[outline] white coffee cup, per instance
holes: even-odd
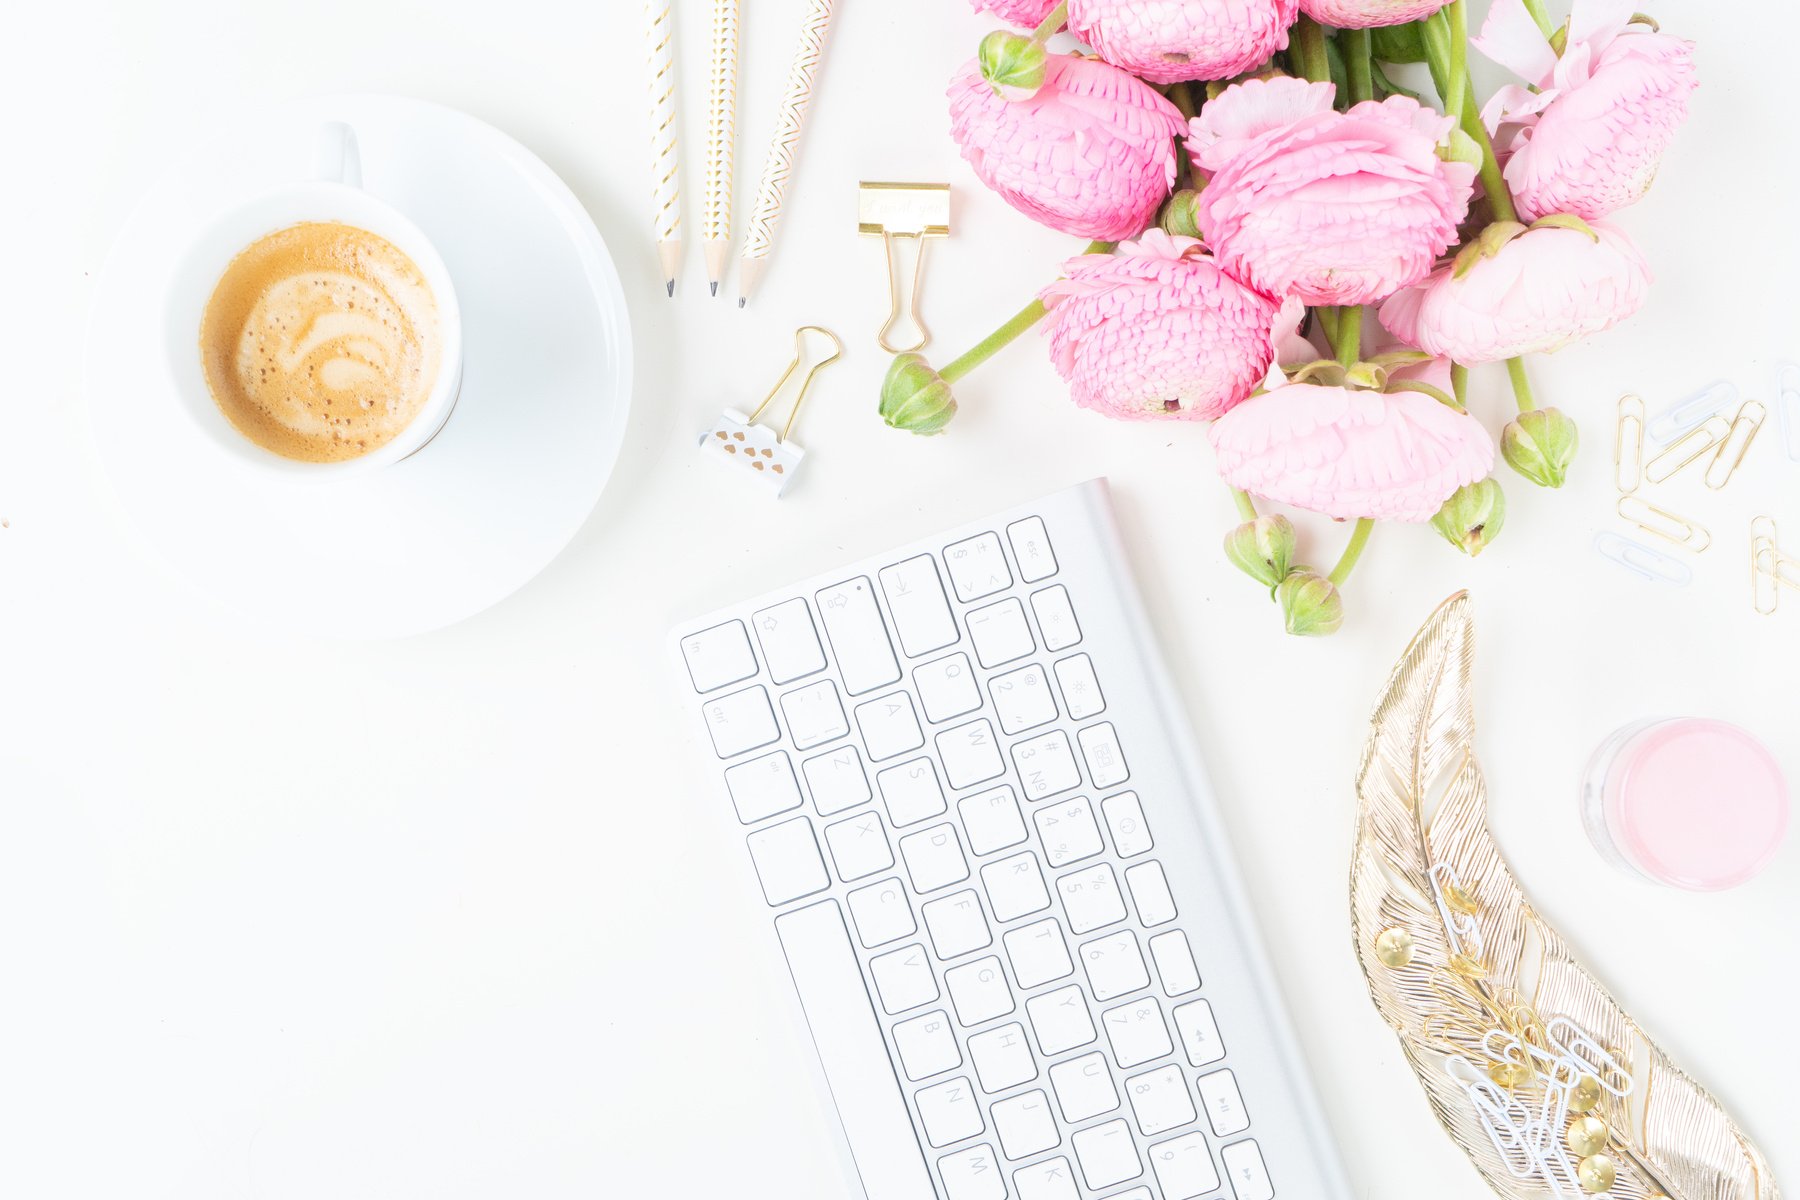
[[[248,468],[299,480],[334,480],[367,473],[400,462],[419,451],[440,432],[456,404],[462,380],[462,336],[460,310],[448,268],[426,235],[397,209],[362,188],[359,149],[351,127],[331,121],[320,128],[315,154],[315,178],[286,186],[224,212],[209,223],[184,254],[174,274],[167,297],[164,322],[168,362],[180,405],[205,437],[223,453]],[[362,229],[390,242],[418,266],[435,300],[441,352],[436,382],[414,419],[389,442],[357,458],[325,463],[294,461],[263,448],[239,431],[220,408],[207,383],[199,345],[204,311],[226,268],[239,253],[266,235],[303,222],[336,222]]]

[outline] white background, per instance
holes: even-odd
[[[693,253],[677,301],[663,299],[647,234],[648,182],[636,3],[314,0],[305,5],[112,2],[22,7],[10,20],[0,102],[6,136],[0,539],[0,1193],[37,1197],[831,1196],[843,1192],[798,1040],[766,1019],[767,968],[734,880],[661,654],[672,621],[1094,474],[1111,476],[1136,571],[1183,694],[1358,1195],[1415,1200],[1486,1194],[1438,1129],[1367,998],[1348,944],[1345,887],[1357,756],[1374,691],[1415,626],[1452,589],[1473,588],[1481,629],[1479,721],[1496,831],[1529,891],[1665,1046],[1734,1108],[1793,1188],[1800,1166],[1792,1119],[1800,838],[1755,883],[1723,896],[1684,895],[1627,880],[1599,862],[1578,824],[1574,785],[1587,752],[1617,725],[1651,714],[1709,714],[1746,723],[1800,779],[1800,596],[1772,620],[1751,615],[1744,554],[1749,517],[1772,512],[1800,550],[1800,475],[1766,434],[1745,476],[1716,497],[1691,480],[1664,495],[1715,530],[1691,588],[1652,588],[1593,555],[1593,532],[1612,527],[1609,440],[1617,394],[1639,389],[1654,410],[1721,375],[1765,397],[1774,359],[1796,356],[1796,156],[1776,4],[1662,4],[1655,15],[1698,42],[1703,90],[1653,195],[1622,217],[1660,276],[1646,309],[1619,330],[1531,365],[1541,395],[1580,417],[1587,443],[1568,489],[1545,494],[1509,477],[1506,532],[1478,562],[1462,558],[1425,529],[1382,527],[1350,587],[1346,628],[1326,642],[1285,639],[1272,606],[1217,551],[1233,513],[1198,427],[1121,425],[1073,409],[1032,336],[967,381],[950,435],[927,442],[885,430],[874,416],[881,281],[878,247],[853,232],[858,178],[944,179],[958,188],[955,240],[936,248],[927,305],[942,363],[1018,307],[1074,247],[983,194],[947,140],[942,85],[985,27],[957,0],[844,0],[776,261],[749,311],[707,300]],[[298,94],[373,88],[458,105],[523,140],[571,183],[612,245],[633,304],[639,381],[626,452],[603,500],[568,552],[516,596],[456,628],[396,644],[326,645],[257,630],[195,596],[138,550],[95,462],[79,380],[85,315],[108,242],[158,166],[228,116]],[[796,433],[812,453],[788,499],[770,503],[691,451],[692,435],[724,405],[761,395],[805,320],[836,326],[853,353],[825,376]],[[800,0],[751,0],[744,46],[739,174],[757,173]],[[682,2],[690,230],[697,218],[705,4]],[[1478,374],[1476,404],[1496,432],[1506,417],[1498,370]],[[1328,562],[1345,532],[1311,520],[1305,555]]]

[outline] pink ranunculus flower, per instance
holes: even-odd
[[[1608,328],[1636,312],[1642,305],[1653,276],[1640,251],[1622,231],[1594,221],[1592,235],[1579,229],[1544,225],[1524,231],[1489,256],[1476,257],[1459,279],[1454,262],[1446,264],[1421,283],[1395,294],[1379,308],[1380,322],[1401,341],[1468,366],[1497,361],[1528,353],[1548,352]]]
[[[1226,79],[1256,68],[1288,45],[1288,29],[1296,20],[1298,0],[1069,0],[1069,28],[1105,60],[1153,83]]]
[[[1489,475],[1495,458],[1493,440],[1475,418],[1419,391],[1384,392],[1308,383],[1279,386],[1245,401],[1220,418],[1209,431],[1221,475],[1230,486],[1251,494],[1342,519],[1367,518],[1408,522],[1427,522],[1457,489]],[[1447,388],[1449,363],[1439,360],[1428,365]]]
[[[1170,102],[1140,80],[1104,62],[1066,55],[1049,55],[1042,87],[1030,98],[1010,102],[997,95],[971,60],[949,87],[952,135],[980,179],[1017,209],[1050,228],[1095,240],[1116,241],[1137,235],[1149,225],[1172,186],[1177,167],[1172,138],[1182,130],[1182,116]]]
[[[1060,0],[971,0],[975,12],[990,12],[1002,19],[1020,28],[1034,29],[1045,20]]]
[[[1439,158],[1437,148],[1450,132],[1452,120],[1402,96],[1360,103],[1343,113],[1333,111],[1334,85],[1284,77],[1249,80],[1226,89],[1191,122],[1188,148],[1196,167],[1209,176],[1195,207],[1201,235],[1229,272],[1272,295],[1296,294],[1309,305],[1349,305],[1375,302],[1424,277],[1442,252],[1455,240],[1472,191],[1475,167]]]
[[[1238,282],[1218,267],[1199,240],[1150,229],[1138,241],[1122,243],[1116,254],[1083,255],[1064,263],[1065,276],[1040,294],[1050,311],[1046,332],[1051,358],[1078,405],[1118,418],[1214,419],[1245,399],[1264,377],[1275,353],[1271,334],[1280,307],[1275,300]]]
[[[1397,25],[1429,16],[1447,5],[1450,0],[1300,0],[1300,10],[1316,21],[1338,28],[1362,28]]]
[[[1567,212],[1593,221],[1637,201],[1650,186],[1662,157],[1688,113],[1690,95],[1697,86],[1690,42],[1631,23],[1632,0],[1575,0],[1566,50],[1555,55],[1520,0],[1496,0],[1475,46],[1536,86],[1537,92],[1511,84],[1495,93],[1482,113],[1505,164],[1504,175],[1523,219]]]

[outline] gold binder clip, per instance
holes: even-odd
[[[1726,486],[1742,463],[1767,416],[1767,408],[1759,400],[1745,400],[1731,420],[1727,435],[1705,473],[1705,483],[1710,490],[1721,490]]]
[[[951,201],[949,184],[878,182],[859,183],[858,208],[859,234],[882,237],[888,279],[890,312],[878,335],[879,346],[890,353],[912,352],[925,346],[931,337],[919,313],[921,279],[926,255],[926,239],[950,236]],[[904,289],[897,263],[897,243],[904,241],[915,244],[913,266]],[[909,323],[918,336],[907,345],[892,344],[889,335],[903,321]]]
[[[843,344],[831,331],[819,326],[803,326],[795,332],[795,356],[770,391],[749,415],[727,407],[716,423],[700,435],[701,452],[740,466],[747,466],[780,495],[791,480],[807,452],[789,437],[815,375],[825,366],[843,356]],[[813,361],[802,378],[789,413],[779,432],[757,423],[757,418],[770,406],[807,359],[807,333],[819,334],[831,343],[832,352]]]
[[[1620,496],[1617,508],[1619,515],[1641,530],[1654,535],[1695,553],[1700,553],[1710,545],[1711,535],[1706,529],[1693,521],[1658,507],[1635,495]]]
[[[1750,521],[1751,549],[1750,564],[1752,584],[1753,606],[1759,615],[1772,615],[1778,608],[1782,581],[1778,573],[1775,520],[1768,516],[1757,516]]]
[[[1662,483],[1709,451],[1721,446],[1730,434],[1732,424],[1719,415],[1708,418],[1676,440],[1645,464],[1644,479],[1653,484]]]
[[[1642,480],[1644,463],[1645,409],[1642,398],[1635,394],[1627,394],[1619,399],[1615,443],[1615,484],[1620,494],[1630,494],[1637,490]]]

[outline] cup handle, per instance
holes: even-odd
[[[357,139],[352,127],[342,122],[326,122],[321,127],[315,144],[314,177],[320,181],[337,182],[354,187],[361,187],[361,166]]]

